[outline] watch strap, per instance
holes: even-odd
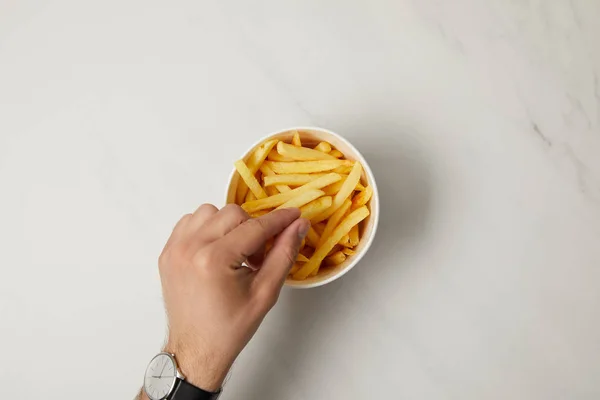
[[[215,393],[206,391],[195,386],[189,383],[184,380],[178,378],[178,383],[170,399],[173,400],[217,400],[221,392],[221,391]]]

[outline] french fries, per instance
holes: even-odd
[[[299,208],[303,206],[324,195],[323,191],[316,189],[312,189],[292,198],[286,202],[276,208],[276,209],[291,208]]]
[[[338,265],[345,261],[346,257],[346,254],[342,251],[338,251],[333,254],[332,255],[325,258],[325,264],[328,265],[333,266]]]
[[[331,146],[329,143],[325,142],[320,142],[316,147],[315,145],[315,150],[320,151],[326,153],[330,153],[332,150]],[[338,157],[333,157],[336,158]]]
[[[263,178],[265,186],[280,185],[300,186],[319,178],[325,175],[325,173],[307,174],[289,174],[277,175],[273,172],[274,173],[268,175]],[[272,171],[266,166],[260,168],[265,168]]]
[[[301,214],[301,218],[304,218],[309,220],[313,218],[321,213],[332,205],[332,196],[324,196],[312,201],[304,206],[300,207]]]
[[[344,154],[325,141],[315,142],[310,134],[304,137],[302,131],[290,131],[287,142],[277,139],[267,140],[256,148],[245,160],[238,160],[234,164],[239,175],[238,184],[232,199],[254,219],[274,210],[293,207],[300,209],[301,217],[309,220],[311,225],[303,241],[294,265],[289,271],[288,279],[301,280],[317,276],[341,265],[348,259],[356,255],[356,246],[360,243],[363,221],[370,215],[369,203],[373,195],[373,188],[362,178],[362,166],[360,162],[345,159]]]
[[[293,279],[298,280],[303,280],[316,269],[317,272],[322,262],[329,252],[339,241],[343,236],[347,234],[351,229],[368,216],[370,212],[366,206],[362,206],[348,215],[338,226],[332,233],[330,237],[326,239],[322,245],[318,247],[313,255],[308,262],[304,264],[300,270],[293,274]]]
[[[267,156],[271,151],[278,141],[274,139],[275,140],[269,140],[258,146],[258,148],[250,155],[247,166],[250,171],[252,175],[256,173],[261,165],[265,160]],[[236,203],[239,204],[243,202],[248,191],[248,187],[243,180],[239,182],[236,191]]]
[[[296,131],[295,130],[293,135],[292,142],[292,143],[294,146],[301,147],[302,145],[299,133]]]
[[[314,223],[319,222],[324,220],[332,216],[339,207],[341,207],[345,200],[351,195],[360,179],[362,171],[362,167],[360,163],[356,162],[353,167],[348,177],[344,182],[342,186],[337,193],[334,198],[332,206],[327,210],[318,216],[314,218]]]
[[[319,189],[341,179],[340,174],[331,173],[290,191],[276,195],[268,197],[264,199],[260,199],[242,204],[242,208],[247,212],[250,213],[264,209],[273,208],[277,207],[284,203],[305,192],[314,189]]]
[[[332,159],[334,160],[299,161],[295,162],[288,162],[268,161],[264,162],[277,174],[315,173],[334,170],[343,167],[351,166],[353,162],[345,160]]]
[[[260,166],[260,171],[262,172],[264,185],[270,187],[270,185],[267,185],[267,180],[272,177],[277,175],[268,167],[268,166],[264,164]],[[291,188],[285,184],[276,184],[276,189],[281,193],[283,193],[291,190]]]
[[[340,158],[344,156],[343,155],[339,150],[335,149],[329,152],[330,155],[336,158]]]
[[[318,150],[290,145],[280,141],[277,145],[277,152],[281,155],[290,159],[300,161],[328,160],[336,160],[336,158],[328,154]]]
[[[257,199],[262,199],[267,198],[267,194],[259,183],[254,174],[256,171],[253,173],[247,166],[243,160],[239,160],[234,163],[234,165],[243,180],[248,187],[252,192]]]

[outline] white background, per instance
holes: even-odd
[[[344,135],[361,150],[373,168],[380,188],[382,211],[379,235],[365,260],[342,279],[321,289],[285,292],[234,369],[222,399],[600,399],[600,13],[600,3],[589,0],[523,1],[425,0],[321,1],[155,1],[151,0],[55,1],[0,0],[0,279],[1,343],[0,384],[3,399],[80,399],[133,398],[148,360],[161,348],[165,326],[156,259],[177,218],[206,201],[221,205],[232,162],[263,134],[293,125],[319,125]]]

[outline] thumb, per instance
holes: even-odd
[[[289,271],[295,262],[302,239],[306,236],[311,223],[307,219],[300,218],[295,221],[290,225],[277,237],[271,250],[265,259],[262,266],[258,272],[256,278],[259,282],[259,286],[267,286],[272,290],[279,291],[281,288]]]

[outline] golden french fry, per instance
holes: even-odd
[[[296,262],[307,262],[310,260],[307,257],[300,253],[299,253],[296,259]]]
[[[298,271],[301,267],[301,265],[297,263],[296,262],[290,270],[288,274],[288,275],[292,275]]]
[[[366,186],[364,191],[359,192],[352,200],[352,209],[356,209],[368,203],[368,202],[372,196],[373,192],[373,188],[369,185],[367,186]]]
[[[339,181],[324,188],[323,187],[323,191],[327,194],[325,195],[334,196],[339,192],[347,177],[346,175],[342,175],[342,179]]]
[[[345,247],[350,247],[349,240],[349,235],[348,234],[344,236],[343,236],[338,243],[339,244]]]
[[[276,208],[276,210],[286,208],[299,208],[303,206],[324,195],[324,191],[317,189],[312,189],[294,197]]]
[[[324,196],[312,201],[304,206],[300,207],[301,214],[301,218],[305,218],[310,220],[310,219],[319,214],[330,207],[332,203],[332,196]]]
[[[268,214],[271,211],[267,210],[261,210],[249,214],[250,217],[253,218],[257,218],[264,215]]]
[[[349,242],[351,247],[355,247],[359,242],[359,227],[360,226],[356,225],[350,230],[349,235]]]
[[[319,235],[311,225],[308,232],[306,237],[306,241],[311,247],[316,248],[320,240],[320,236]]]
[[[261,171],[263,175],[263,179],[265,186],[269,186],[271,185],[267,185],[267,179],[276,175],[268,166],[264,164],[260,166],[260,171]],[[283,193],[291,190],[292,189],[288,186],[283,184],[279,185],[280,184],[276,185],[276,189],[281,193]]]
[[[351,256],[356,254],[356,251],[353,249],[346,247],[345,246],[342,250],[342,252],[348,256]]]
[[[347,255],[342,252],[343,251],[338,251],[330,256],[326,257],[324,261],[326,265],[333,266],[338,265],[345,261]]]
[[[366,190],[365,189],[365,186],[361,185],[363,184],[359,182],[360,183],[357,183],[355,190],[362,191]]]
[[[257,172],[252,172],[247,166],[243,160],[239,160],[234,163],[234,165],[244,182],[253,193],[257,199],[262,199],[267,198],[267,194],[263,189],[254,175]]]
[[[273,174],[265,176],[263,178],[265,186],[280,185],[300,186],[326,175],[325,173],[305,174],[286,174],[278,175],[273,172]],[[264,166],[260,168],[268,168],[268,166]]]
[[[299,147],[281,142],[277,143],[277,152],[281,155],[288,158],[299,161],[331,160],[336,160],[336,158],[325,153],[317,150],[304,147]]]
[[[253,175],[257,172],[260,166],[264,161],[269,153],[273,148],[277,144],[278,140],[274,139],[273,140],[269,140],[259,145],[257,149],[249,156],[247,166]],[[240,179],[237,186],[236,191],[236,204],[242,204],[248,191],[248,187],[244,181]]]
[[[306,239],[304,238],[303,238],[299,247],[299,250],[302,250],[304,247],[306,243]]]
[[[293,274],[293,279],[300,280],[304,279],[316,269],[318,271],[320,265],[329,252],[339,241],[344,235],[348,234],[350,230],[369,215],[369,211],[366,206],[362,206],[345,217],[331,235],[322,245],[318,247],[313,255],[308,262],[303,265],[302,268]]]
[[[328,171],[335,169],[341,166],[353,165],[353,162],[346,160],[333,159],[333,160],[300,161],[292,162],[287,162],[265,161],[266,164],[277,174],[287,174],[310,173],[314,173]]]
[[[327,153],[331,152],[332,148],[330,144],[327,142],[320,142],[314,149],[322,152]]]
[[[337,252],[342,250],[344,247],[338,244],[336,244],[327,255],[328,256],[330,256]],[[310,260],[310,257],[309,258]]]
[[[247,212],[250,213],[264,209],[273,208],[277,207],[285,203],[299,195],[313,189],[320,189],[341,179],[340,174],[331,173],[290,191],[265,198],[242,204],[242,208]]]
[[[323,233],[325,228],[325,224],[323,223],[316,223],[312,225],[317,233],[318,233],[320,237]]]
[[[256,196],[254,194],[251,190],[249,190],[246,195],[245,200],[245,202],[256,200]]]
[[[353,164],[355,164],[353,162],[346,160],[347,161],[350,163],[338,167],[333,170],[335,172],[341,174],[348,174],[351,172]]]
[[[317,275],[318,274],[318,270],[316,269],[308,276],[312,277]]]
[[[346,199],[350,196],[360,179],[362,171],[362,167],[360,162],[355,162],[351,172],[334,198],[332,206],[327,210],[318,216],[312,219],[314,222],[318,222],[323,221],[328,218],[332,216],[335,211],[340,208]]]
[[[267,159],[271,161],[284,162],[289,162],[294,161],[293,159],[286,157],[285,157],[280,154],[274,149],[272,149],[269,153],[267,157]]]
[[[301,147],[302,145],[299,133],[296,131],[295,130],[293,135],[292,142],[292,143],[294,146]]]
[[[331,232],[336,228],[339,223],[343,218],[352,205],[352,201],[350,199],[346,199],[340,208],[337,209],[327,221],[326,225],[320,240],[319,245],[322,245],[326,238],[330,236]]]
[[[267,186],[263,185],[263,189],[264,189],[268,196],[272,196],[277,194],[280,193],[274,186]],[[247,199],[246,202],[248,201]]]
[[[330,155],[336,158],[341,158],[343,157],[343,153],[336,149],[334,149],[329,152]]]

